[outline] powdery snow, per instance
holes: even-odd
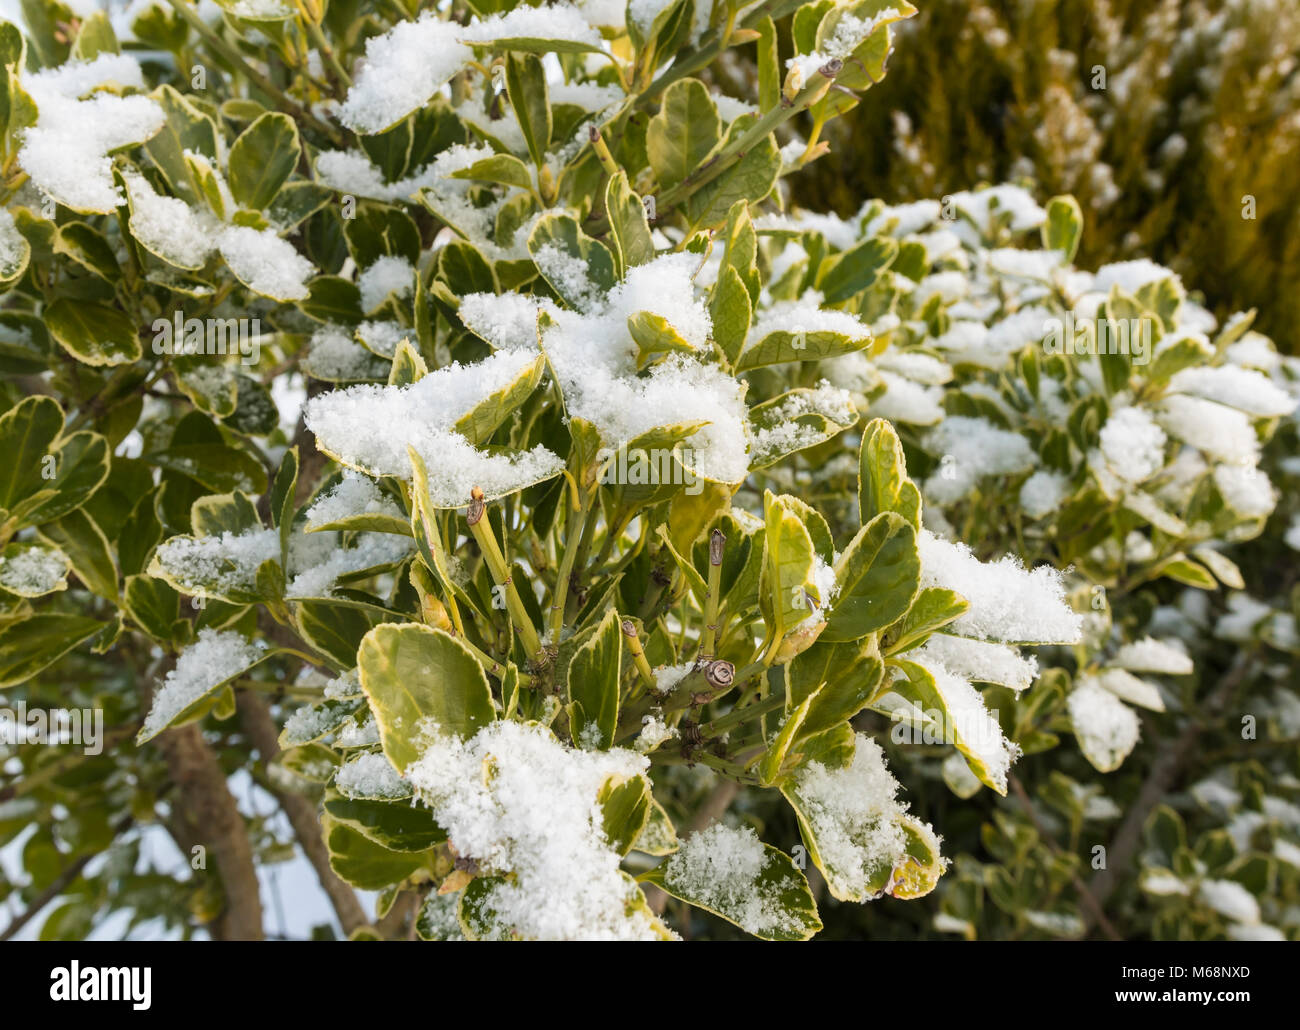
[[[264,654],[263,649],[249,642],[237,632],[207,628],[200,631],[196,641],[180,652],[175,665],[153,697],[152,705],[140,732],[142,738],[151,737],[165,728],[175,717],[217,685],[240,674],[258,661]]]
[[[752,827],[731,828],[721,823],[715,823],[707,828],[692,834],[666,862],[664,868],[665,881],[694,902],[723,914],[750,934],[797,933],[802,929],[799,920],[786,911],[770,885],[765,888],[760,878],[769,866],[779,860],[769,854]]]
[[[589,751],[567,749],[541,725],[499,721],[482,729],[468,741],[437,735],[436,727],[427,727],[433,739],[423,756],[404,772],[460,856],[474,859],[483,874],[506,876],[487,891],[480,907],[504,933],[545,940],[652,940],[659,936],[647,913],[630,905],[640,891],[620,873],[620,857],[606,839],[597,795],[606,778],[639,776],[648,766],[647,759],[629,750]],[[482,775],[486,764],[493,770],[490,778]]]
[[[388,475],[410,478],[411,471],[406,447],[411,446],[423,457],[429,473],[431,497],[438,506],[457,507],[468,503],[471,489],[477,485],[490,495],[499,495],[559,473],[563,460],[540,445],[527,452],[506,456],[480,450],[452,428],[457,420],[494,392],[503,389],[526,372],[537,359],[537,352],[520,349],[499,351],[472,365],[450,364],[407,386],[356,386],[315,397],[305,406],[305,422],[322,447],[343,462],[375,476]]]
[[[37,187],[68,207],[84,212],[113,213],[121,199],[113,178],[110,151],[150,139],[163,125],[166,117],[162,107],[146,96],[100,93],[85,99],[79,99],[96,88],[109,85],[135,89],[146,89],[140,66],[131,56],[104,53],[89,62],[74,61],[22,77],[22,83],[39,110],[36,124],[27,130],[17,159]]]
[[[1045,565],[1027,571],[1016,556],[1008,555],[993,562],[980,562],[963,543],[950,543],[923,529],[917,537],[922,567],[921,586],[952,589],[970,602],[970,609],[952,623],[953,629],[966,636],[1009,642],[1036,643],[1076,643],[1081,637],[1083,619],[1068,607],[1061,573]]]

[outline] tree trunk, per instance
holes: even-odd
[[[305,855],[315,870],[323,889],[328,896],[345,934],[349,934],[369,921],[353,889],[336,875],[330,866],[328,850],[323,839],[319,817],[315,805],[302,795],[271,789],[286,814]],[[237,700],[242,723],[264,766],[268,766],[279,753],[277,728],[264,698],[249,691],[240,691]]]

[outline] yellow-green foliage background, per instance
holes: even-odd
[[[1242,308],[1259,307],[1258,326],[1294,354],[1300,347],[1300,3],[1278,0],[927,0],[916,17],[899,28],[885,80],[866,94],[860,106],[825,130],[833,151],[794,180],[794,201],[810,208],[852,213],[867,196],[898,203],[1008,179],[1029,180],[1043,197],[1068,191],[1080,199],[1087,219],[1080,265],[1145,256],[1178,270],[1220,315]],[[1242,218],[1245,195],[1255,197],[1256,220]],[[1098,65],[1105,69],[1105,89],[1092,88]]]

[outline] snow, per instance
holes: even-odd
[[[30,546],[8,556],[0,554],[0,588],[23,597],[34,597],[49,593],[66,587],[65,577],[69,567],[69,561],[66,555],[57,548],[41,546]]]
[[[468,503],[471,489],[477,485],[490,495],[499,495],[559,473],[564,462],[541,445],[516,455],[490,454],[473,446],[453,428],[455,422],[491,394],[505,388],[532,367],[538,356],[534,350],[501,350],[470,366],[455,363],[433,371],[414,384],[403,386],[360,385],[322,395],[308,402],[304,414],[307,426],[316,435],[321,446],[344,463],[374,476],[387,475],[409,478],[411,474],[407,446],[414,447],[428,467],[431,497],[438,506],[458,507]]]
[[[1125,702],[1154,711],[1166,711],[1165,704],[1157,687],[1153,684],[1137,677],[1124,669],[1110,668],[1102,670],[1096,677],[1084,677],[1081,682],[1093,681]]]
[[[1266,474],[1252,464],[1217,464],[1213,471],[1213,479],[1228,506],[1245,518],[1261,518],[1270,514],[1276,505],[1278,497]]]
[[[399,256],[386,255],[379,258],[360,274],[358,281],[363,311],[370,312],[383,303],[391,292],[401,299],[408,296],[413,292],[415,269],[407,259]]]
[[[516,293],[496,295],[489,293],[477,293],[463,296],[457,314],[467,328],[497,349],[535,348],[538,344],[537,319],[543,310],[554,317],[559,310],[549,299],[531,297]]]
[[[1031,194],[1021,187],[1003,183],[974,192],[964,191],[952,195],[950,199],[955,207],[970,218],[982,235],[987,236],[991,230],[993,218],[1008,211],[1011,215],[1009,227],[1014,233],[1036,228],[1046,220],[1046,212],[1036,202]]]
[[[335,548],[322,560],[315,561],[298,572],[288,584],[286,594],[291,597],[322,597],[329,596],[337,579],[342,576],[399,562],[415,551],[413,539],[401,535],[373,532],[358,533],[351,548]]]
[[[1122,645],[1110,661],[1111,666],[1135,671],[1179,675],[1185,675],[1193,672],[1194,667],[1181,642],[1174,640],[1160,640],[1147,636],[1140,640]]]
[[[1061,573],[1046,565],[1027,571],[1015,556],[1008,555],[990,563],[980,562],[965,544],[948,542],[923,529],[917,537],[922,566],[921,586],[952,589],[970,602],[970,608],[950,625],[960,634],[986,639],[1027,643],[1074,643],[1080,639],[1083,619],[1068,607]]]
[[[342,327],[328,325],[316,330],[310,338],[308,350],[301,363],[302,370],[314,378],[335,382],[343,382],[382,378],[387,374],[388,366],[372,352],[359,343]]]
[[[412,788],[382,752],[364,752],[340,767],[335,777],[334,785],[340,793],[349,798],[398,799],[409,797]]]
[[[626,96],[618,86],[604,86],[594,82],[576,82],[570,83],[548,83],[548,91],[552,106],[561,105],[570,105],[579,107],[587,111],[601,111],[622,101]]]
[[[1043,518],[1058,511],[1064,501],[1069,495],[1069,478],[1064,474],[1056,471],[1043,469],[1035,472],[1023,483],[1019,496],[1020,505],[1028,517],[1036,519]]]
[[[504,14],[498,14],[482,20],[474,18],[468,26],[458,29],[456,36],[463,41],[480,45],[500,40],[526,38],[575,42],[600,48],[602,41],[600,33],[592,27],[579,9],[568,3],[554,3],[541,7],[520,6]],[[633,0],[642,3],[654,3],[660,0]]]
[[[838,893],[850,896],[861,892],[865,882],[877,875],[882,867],[893,867],[904,856],[905,838],[900,822],[906,807],[895,799],[900,786],[886,767],[881,746],[865,734],[857,734],[854,760],[842,769],[832,769],[817,761],[808,762],[794,773],[789,786],[810,829],[825,873]]]
[[[1207,906],[1237,923],[1259,924],[1261,916],[1258,901],[1244,886],[1234,881],[1218,879],[1205,879],[1200,882],[1197,889],[1197,896]]]
[[[909,653],[908,658],[929,666],[932,661],[969,680],[1002,685],[1019,692],[1028,688],[1039,673],[1035,657],[1023,657],[1013,648],[1000,644],[958,637],[943,633],[934,633],[924,646]]]
[[[390,183],[385,181],[381,170],[362,151],[325,151],[317,156],[315,166],[317,177],[321,183],[343,194],[388,201],[411,200],[423,187],[434,187],[438,180],[432,163],[404,178]]]
[[[1074,730],[1086,755],[1102,757],[1104,764],[1112,768],[1117,765],[1130,753],[1140,737],[1140,724],[1136,713],[1093,679],[1084,679],[1068,696],[1067,705]]]
[[[184,589],[199,596],[212,592],[251,591],[255,586],[257,568],[263,561],[280,559],[280,540],[278,530],[254,529],[241,534],[226,532],[218,536],[193,537],[177,536],[164,541],[156,551],[156,560],[165,572]]]
[[[871,416],[918,425],[934,425],[944,419],[943,392],[941,386],[925,386],[887,371],[879,371],[879,377],[886,387],[885,393],[871,402],[870,409]]]
[[[662,696],[671,692],[684,677],[694,670],[694,663],[685,663],[680,665],[663,667],[654,671],[656,692]]]
[[[1180,370],[1170,379],[1169,386],[1171,391],[1190,395],[1227,405],[1255,417],[1276,417],[1290,414],[1297,407],[1297,400],[1275,385],[1260,372],[1231,365],[1214,367],[1191,367]]]
[[[1253,465],[1258,460],[1259,450],[1258,439],[1247,415],[1235,409],[1210,401],[1174,393],[1164,398],[1157,407],[1156,418],[1168,433],[1209,455],[1226,462],[1244,462]]]
[[[820,295],[811,291],[799,300],[777,303],[759,313],[749,333],[747,343],[750,347],[770,334],[781,332],[793,335],[801,333],[837,333],[856,343],[869,344],[872,340],[871,329],[849,312],[820,308]]]
[[[1147,479],[1164,465],[1165,434],[1145,410],[1135,407],[1125,407],[1112,412],[1100,432],[1100,450],[1113,472],[1130,483],[1138,483]]]
[[[980,693],[965,679],[951,671],[932,657],[925,665],[932,675],[937,689],[944,701],[948,723],[944,728],[945,740],[954,737],[961,742],[965,749],[982,763],[1000,792],[1005,793],[1008,773],[1011,765],[1019,754],[1019,748],[1004,737],[997,719],[987,708]]]
[[[640,29],[643,34],[647,34],[651,31],[655,18],[670,6],[672,0],[629,0],[627,7],[627,15],[630,23]]]
[[[1172,280],[1181,287],[1181,279],[1171,270],[1144,258],[1130,261],[1107,264],[1100,267],[1096,273],[1094,287],[1098,291],[1108,294],[1112,286],[1117,285],[1126,293],[1133,295],[1145,285],[1168,278]]]
[[[245,226],[227,226],[217,238],[218,249],[233,273],[253,291],[283,302],[302,300],[309,294],[306,281],[315,274],[315,269],[289,242],[280,238],[273,229],[258,230]]]
[[[873,236],[883,232],[891,222],[895,223],[890,234],[899,238],[917,233],[934,223],[941,216],[942,208],[938,201],[926,199],[892,206],[887,206],[867,224],[864,231],[866,236]]]
[[[180,652],[175,665],[154,695],[151,707],[140,732],[143,739],[159,733],[185,709],[217,685],[240,674],[261,659],[264,653],[262,647],[250,643],[237,632],[205,628],[199,632],[197,640]]]
[[[0,279],[10,279],[17,275],[23,257],[26,241],[17,228],[13,215],[8,209],[0,209]]]
[[[786,911],[774,889],[779,883],[764,885],[760,879],[774,860],[751,827],[731,828],[721,823],[714,824],[688,837],[664,865],[665,882],[694,902],[725,915],[750,934],[799,933],[801,922]]]
[[[172,264],[185,269],[201,269],[212,248],[212,235],[219,225],[214,217],[205,212],[198,212],[183,201],[176,198],[157,194],[145,178],[130,168],[122,172],[131,207],[130,226],[132,234],[143,247]]]
[[[635,749],[642,753],[648,753],[655,750],[665,742],[678,736],[678,730],[673,727],[669,727],[661,716],[653,715],[648,715],[643,718],[642,729],[635,742]],[[594,722],[587,725],[594,726]]]
[[[927,497],[941,504],[953,503],[967,497],[976,487],[979,479],[990,476],[1007,475],[1025,471],[1037,464],[1037,458],[1027,441],[1019,434],[998,428],[985,419],[965,416],[949,416],[925,436],[923,443],[931,453],[944,455],[939,469],[925,481],[924,490]]]
[[[1220,616],[1214,630],[1214,634],[1217,638],[1243,643],[1248,642],[1252,637],[1260,621],[1272,615],[1272,609],[1267,605],[1238,590],[1228,594],[1227,602],[1228,612]]]
[[[468,741],[438,733],[437,727],[425,726],[432,740],[422,757],[404,771],[459,855],[474,860],[483,874],[513,877],[493,882],[482,898],[481,909],[492,914],[493,925],[526,938],[549,940],[657,939],[656,928],[643,908],[628,908],[640,891],[620,873],[620,857],[606,839],[597,794],[608,778],[638,776],[649,766],[646,758],[628,750],[586,751],[565,748],[548,729],[537,724],[498,721],[482,729]],[[486,764],[493,770],[490,778],[482,775]]]
[[[400,22],[388,32],[367,41],[365,62],[338,113],[340,122],[361,134],[379,133],[422,106],[473,57],[472,49],[457,40],[465,30],[454,22],[442,20],[435,11],[427,11],[415,22]]]
[[[90,62],[73,61],[23,77],[22,84],[38,107],[37,123],[26,131],[17,159],[37,187],[68,207],[84,212],[113,213],[121,199],[113,179],[110,151],[148,140],[163,126],[166,113],[155,101],[143,96],[119,96],[107,92],[79,100],[97,87],[109,85],[137,89],[146,88],[140,66],[131,56],[102,53]]]
[[[317,498],[306,512],[307,523],[309,527],[335,522],[357,515],[380,514],[401,518],[405,517],[396,503],[386,495],[382,494],[374,482],[369,478],[347,470],[340,481],[328,493]]]
[[[760,233],[767,231],[819,232],[836,250],[848,250],[860,242],[861,233],[856,219],[843,219],[832,213],[819,213],[797,208],[787,213],[768,213],[757,216],[753,222],[755,229]],[[722,113],[728,98],[714,96],[724,119],[730,120],[730,116]],[[772,281],[779,277],[773,275]]]
[[[365,321],[358,326],[355,334],[359,342],[378,356],[390,359],[395,355],[398,344],[404,339],[411,340],[414,336],[413,332],[396,321]]]

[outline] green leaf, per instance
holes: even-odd
[[[660,111],[650,119],[646,133],[647,154],[660,189],[667,190],[680,184],[700,168],[719,143],[722,135],[722,123],[706,86],[698,78],[677,79],[663,94]]]
[[[358,205],[355,217],[344,222],[344,234],[348,250],[359,269],[367,269],[382,257],[388,256],[401,257],[414,266],[418,263],[421,248],[419,231],[412,218],[404,210],[372,202]]]
[[[969,602],[953,591],[941,588],[927,587],[918,592],[906,614],[887,633],[884,643],[886,654],[896,654],[923,644],[930,634],[953,621],[968,610]]]
[[[144,144],[144,148],[160,171],[174,195],[190,203],[200,201],[201,188],[185,158],[185,150],[200,154],[215,162],[217,156],[217,134],[215,121],[169,84],[158,86],[151,96],[164,110],[166,118],[163,128]]]
[[[809,596],[816,596],[814,577],[814,547],[808,531],[799,516],[779,497],[765,490],[764,503],[766,534],[761,594],[764,619],[771,639],[779,639],[811,614]]]
[[[1083,228],[1083,217],[1079,204],[1072,195],[1062,195],[1051,198],[1046,207],[1047,217],[1041,228],[1042,243],[1045,249],[1063,251],[1066,262],[1073,262],[1079,246]]]
[[[653,800],[649,783],[644,776],[624,777],[610,774],[603,782],[597,796],[597,801],[602,813],[602,823],[606,838],[612,848],[620,855],[626,855],[636,843],[650,816]]]
[[[236,201],[244,208],[261,212],[270,205],[284,183],[292,173],[301,156],[301,147],[296,124],[286,113],[268,112],[258,118],[242,132],[232,145],[228,160],[229,187]]]
[[[810,698],[812,702],[799,729],[800,751],[803,742],[846,723],[872,700],[884,677],[884,665],[872,642],[826,643],[824,634],[813,646],[799,655],[785,667],[789,707]]]
[[[651,261],[656,254],[643,200],[630,188],[626,172],[621,169],[606,183],[605,206],[615,253],[624,275],[628,269]]]
[[[53,345],[43,323],[35,316],[24,312],[8,311],[0,313],[0,373],[11,375],[23,375],[43,372],[49,367],[55,356]]]
[[[355,284],[348,280],[335,276],[318,276],[308,283],[308,297],[298,302],[299,309],[310,318],[323,323],[353,326],[363,322],[365,315],[361,308],[360,290]]]
[[[143,353],[136,328],[127,315],[116,307],[96,302],[58,298],[45,309],[44,319],[49,332],[68,353],[82,363],[94,366],[111,366],[139,360]]]
[[[329,863],[336,875],[356,888],[367,890],[380,890],[392,884],[400,882],[424,865],[423,855],[390,850],[349,826],[327,815],[321,820],[329,853]]]
[[[880,236],[867,239],[853,248],[823,262],[819,270],[817,287],[824,295],[823,303],[828,306],[842,303],[872,286],[895,259],[898,253],[898,243],[891,238]]]
[[[907,477],[906,464],[901,444],[891,424],[886,419],[873,419],[864,429],[860,448],[859,465],[859,490],[860,516],[864,525],[883,512],[895,512],[903,516],[916,530],[920,528],[921,501],[919,491]]]
[[[612,746],[618,720],[619,704],[619,679],[622,655],[622,635],[618,613],[612,608],[607,611],[593,635],[577,649],[568,664],[567,685],[573,739],[584,745],[604,750]]]
[[[533,188],[532,176],[524,162],[512,154],[496,154],[479,160],[467,167],[451,174],[450,178],[489,182],[529,190]]]
[[[20,501],[52,485],[43,476],[43,471],[51,465],[44,460],[64,427],[64,415],[54,398],[42,395],[34,395],[25,398],[0,416],[0,452],[5,456],[0,465],[0,508],[12,513]]]
[[[15,229],[11,235],[7,235],[5,251],[0,257],[0,288],[7,288],[21,278],[27,269],[31,254],[31,247],[29,241]],[[0,83],[4,83],[4,77],[10,73],[0,70]],[[0,117],[6,113],[0,110]]]
[[[100,54],[118,54],[120,50],[116,35],[106,13],[100,10],[94,12],[82,22],[73,44],[71,57],[79,61],[91,61]]]
[[[545,355],[540,354],[533,364],[522,371],[509,383],[501,387],[479,402],[455,423],[455,430],[476,446],[484,445],[511,414],[527,401],[536,391],[546,367]]]
[[[437,825],[428,809],[411,803],[407,799],[391,801],[349,798],[332,791],[326,793],[323,807],[330,818],[356,832],[389,851],[408,853],[423,852],[447,840],[447,832]]]
[[[780,173],[781,161],[779,150],[772,136],[768,135],[748,150],[727,170],[692,193],[686,203],[686,213],[694,231],[710,230],[726,221],[733,206],[738,203],[755,204],[765,199],[772,190]],[[743,115],[732,124],[728,140],[736,139],[756,119],[755,115]]]
[[[763,366],[789,362],[816,361],[862,350],[871,344],[872,338],[866,330],[859,337],[828,330],[794,331],[784,329],[767,333],[742,350],[735,364],[736,371],[744,371]]]
[[[35,495],[14,506],[11,513],[16,516],[22,511],[21,523],[36,524],[54,519],[78,508],[89,500],[109,476],[111,462],[107,440],[99,433],[80,431],[63,438],[55,444],[50,456],[54,462],[42,461],[38,467],[44,482],[54,490],[52,496]],[[47,481],[43,478],[52,468],[53,478]]]
[[[1205,364],[1212,358],[1213,352],[1203,339],[1197,336],[1186,336],[1164,348],[1154,355],[1154,359],[1146,366],[1145,377],[1153,383],[1166,383],[1179,371],[1186,368]]]
[[[144,460],[161,468],[180,473],[194,480],[212,492],[223,493],[239,490],[249,494],[262,494],[266,487],[266,473],[259,461],[246,451],[218,443],[174,444],[163,451],[145,455]]]
[[[90,591],[112,602],[118,600],[117,571],[112,548],[97,523],[83,510],[75,510],[57,521],[43,524],[38,531],[41,538],[64,553],[70,561],[74,572]]]
[[[642,876],[640,881],[653,883],[669,894],[722,918],[760,939],[794,941],[807,940],[822,929],[812,894],[805,878],[786,854],[764,843],[762,866],[750,882],[744,883],[728,870],[718,870],[713,877],[702,876],[692,868],[684,854],[679,852]]]
[[[659,802],[650,793],[649,798],[649,808],[645,824],[634,844],[635,850],[641,853],[656,856],[665,856],[677,850],[679,846],[675,828],[669,815]]]
[[[422,754],[421,735],[436,725],[437,731],[468,738],[496,718],[490,688],[481,665],[466,646],[448,633],[419,624],[383,624],[368,632],[357,655],[361,684],[379,725],[384,752],[401,773]],[[431,725],[419,725],[427,718]]]
[[[536,55],[511,53],[507,55],[506,73],[507,91],[534,164],[540,168],[543,164],[551,141],[553,124],[546,76],[540,59]]]
[[[655,357],[670,353],[694,353],[695,349],[663,316],[647,311],[639,311],[627,317],[627,329],[638,347],[638,366],[643,366],[651,362]]]
[[[106,624],[97,620],[75,615],[56,613],[44,613],[4,626],[0,631],[0,688],[11,687],[26,681],[102,630]]]
[[[135,573],[126,577],[123,595],[123,607],[131,619],[149,636],[160,643],[169,644],[176,639],[178,630],[187,625],[183,623],[178,626],[180,618],[180,595],[171,585],[160,579]]]
[[[730,366],[734,366],[740,354],[750,330],[753,314],[751,297],[739,273],[732,265],[723,263],[710,297],[710,313],[713,325],[713,341]]]
[[[1205,567],[1183,555],[1180,555],[1159,567],[1160,574],[1183,584],[1202,590],[1215,590],[1219,586],[1214,577]]]
[[[274,480],[271,486],[270,503],[270,512],[273,523],[279,530],[281,549],[281,567],[288,568],[288,548],[294,519],[295,503],[294,499],[297,485],[299,469],[299,458],[297,445],[287,449],[282,458]]]
[[[232,672],[224,665],[219,674],[208,672],[208,677],[197,692],[193,688],[185,692],[182,707],[156,715],[156,709],[151,711],[135,738],[138,746],[144,744],[169,728],[183,725],[201,718],[210,711],[219,700],[224,689],[262,663],[277,654],[277,649],[261,649],[254,658]],[[156,707],[159,696],[156,692],[154,703]]]
[[[885,512],[876,516],[856,534],[836,564],[836,578],[840,588],[838,597],[827,618],[828,623],[821,639],[827,642],[855,640],[891,625],[907,612],[919,589],[921,569],[915,531],[908,521],[894,512]]]
[[[994,742],[968,740],[962,731],[966,724],[964,720],[954,718],[948,701],[932,673],[922,665],[906,660],[894,660],[890,663],[903,673],[905,678],[894,678],[888,689],[918,707],[924,715],[937,720],[942,739],[953,744],[967,760],[972,772],[987,786],[1001,795],[1006,795],[1005,770],[998,774],[989,768],[984,756],[989,750],[996,750]]]

